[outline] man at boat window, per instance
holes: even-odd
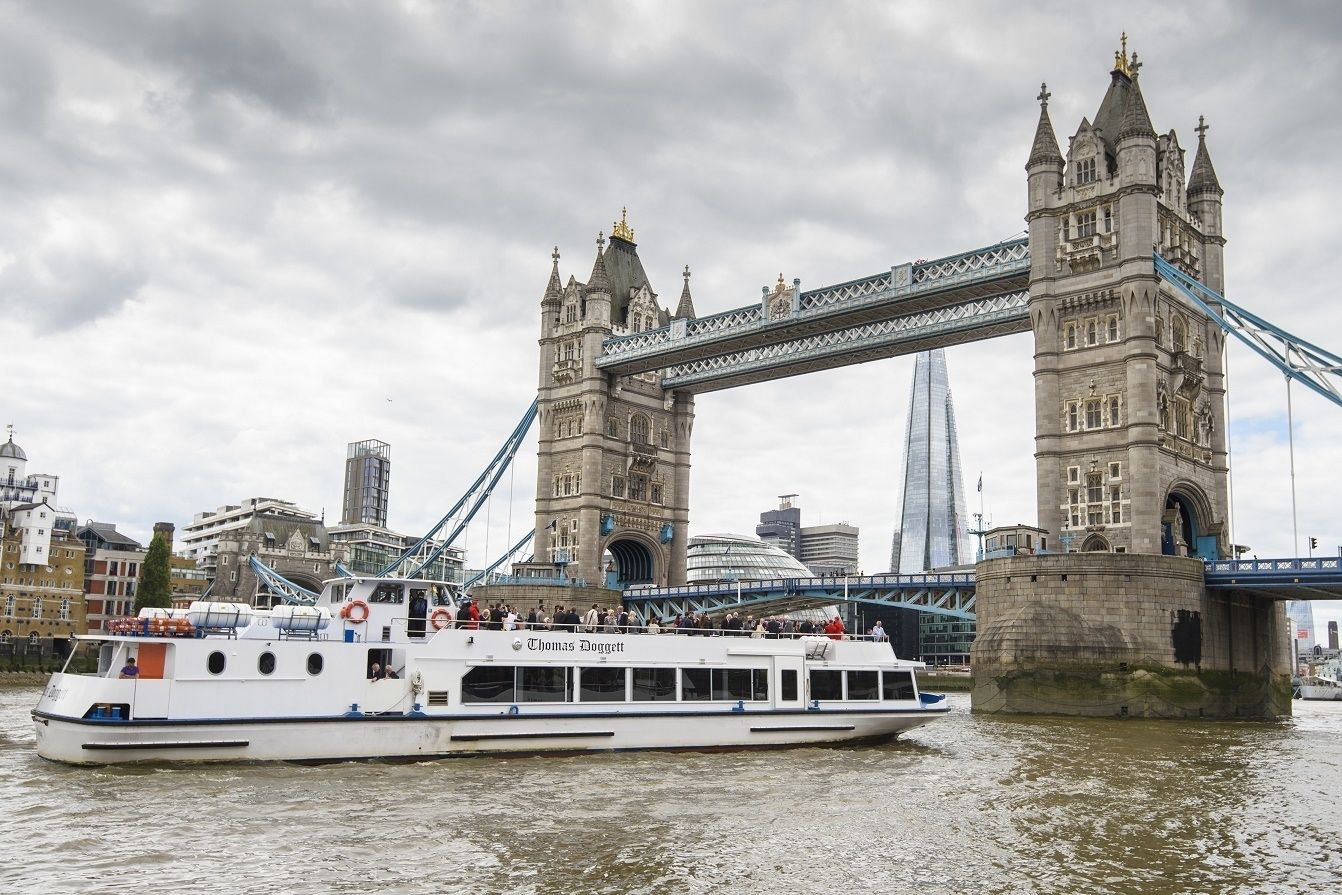
[[[119,671],[119,678],[124,679],[131,679],[138,678],[139,674],[139,670],[136,664],[136,659],[130,656],[126,661],[125,666]]]
[[[391,665],[387,665],[383,670],[383,679],[399,679],[399,676],[396,671]]]
[[[379,663],[375,662],[370,665],[369,678],[371,680],[380,680],[385,676],[382,667]]]

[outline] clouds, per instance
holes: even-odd
[[[1188,10],[1155,4],[1115,11],[987,3],[949,14],[942,4],[407,3],[6,3],[0,44],[0,312],[5,360],[55,371],[6,391],[2,406],[36,464],[62,473],[63,503],[142,535],[156,522],[265,492],[318,508],[338,503],[345,442],[375,436],[394,445],[392,524],[420,531],[472,480],[535,393],[537,307],[557,242],[563,275],[588,276],[596,237],[627,206],[653,286],[673,304],[687,262],[700,314],[748,304],[781,272],[811,288],[1002,240],[1023,227],[1025,171],[1041,79],[1050,82],[1054,126],[1065,135],[1100,104],[1117,35],[1125,26],[1142,57],[1144,94],[1158,131],[1174,127],[1189,148],[1198,114],[1208,116],[1211,153],[1225,189],[1229,295],[1297,333],[1338,331],[1342,313],[1331,301],[1328,254],[1338,241],[1333,180],[1323,173],[1342,129],[1337,110],[1339,12],[1330,5],[1297,8],[1291,17],[1244,2]],[[799,492],[808,524],[845,519],[863,527],[863,565],[879,569],[888,555],[911,361],[898,359],[700,397],[695,431],[692,528],[748,531],[778,493]],[[1021,335],[948,351],[967,478],[982,470],[992,521],[1034,520],[1032,344]],[[1239,539],[1265,554],[1290,552],[1282,380],[1237,348],[1230,364]],[[1302,530],[1341,544],[1329,471],[1342,413],[1298,389],[1296,446]],[[513,478],[512,540],[529,524],[535,461],[528,448]],[[491,551],[509,535],[503,496],[491,511]],[[485,560],[482,530],[470,542],[473,563]]]

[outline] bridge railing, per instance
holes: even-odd
[[[941,574],[889,574],[865,576],[825,576],[821,577],[731,581],[660,588],[635,586],[625,590],[625,598],[632,600],[655,599],[730,593],[752,593],[782,591],[788,593],[820,589],[838,591],[881,588],[973,587],[976,577],[971,573],[945,573]]]
[[[1205,562],[1206,572],[1213,574],[1268,574],[1286,572],[1336,572],[1342,569],[1342,557],[1319,557],[1317,558],[1290,558],[1235,560],[1214,560]]]

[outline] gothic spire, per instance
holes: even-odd
[[[1121,124],[1116,138],[1119,142],[1128,137],[1137,136],[1155,139],[1156,135],[1150,119],[1136,74],[1135,69]]]
[[[684,283],[682,291],[673,319],[695,319],[696,315],[694,309],[689,285],[690,271],[687,264],[683,272]]]
[[[1046,84],[1041,84],[1041,91],[1037,98],[1041,104],[1041,110],[1031,153],[1026,166],[1027,170],[1038,164],[1053,164],[1062,165],[1064,161],[1059,149],[1057,140],[1047,110],[1048,99],[1051,95],[1046,88]]]
[[[1205,133],[1208,129],[1203,116],[1199,116],[1199,125],[1196,129],[1199,136],[1198,148],[1193,164],[1187,186],[1187,190],[1190,196],[1196,193],[1204,191],[1214,191],[1218,196],[1224,192],[1220,186],[1205,143]]]
[[[593,268],[585,290],[587,294],[601,292],[609,295],[611,291],[611,284],[604,260],[604,251],[605,242],[604,233],[599,233],[597,241],[597,253]]]
[[[558,269],[558,261],[560,257],[557,245],[552,254],[553,264],[551,274],[543,298],[543,303],[560,303],[562,292],[562,286]]]

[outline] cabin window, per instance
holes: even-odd
[[[597,702],[624,701],[626,697],[626,668],[584,667],[580,669],[580,702]]]
[[[713,685],[713,699],[727,701],[752,700],[752,676],[751,669],[716,669],[712,671]]]
[[[399,604],[403,602],[402,584],[383,583],[378,585],[370,597],[368,602],[377,603],[390,603]]]
[[[811,698],[815,700],[842,700],[843,672],[835,670],[810,670],[810,686]]]
[[[572,683],[567,668],[545,667],[523,667],[518,668],[520,677],[519,686],[521,702],[561,702],[572,701]]]
[[[636,668],[631,671],[633,676],[632,689],[632,700],[637,701],[676,701],[676,676],[674,668]]]
[[[515,666],[480,666],[472,669],[462,678],[462,703],[515,703]]]
[[[270,652],[263,652],[258,659],[258,671],[263,675],[270,675],[275,671],[276,663],[276,659],[274,654]]]
[[[323,656],[319,653],[311,653],[307,658],[306,666],[308,674],[313,676],[318,675],[322,672],[324,665],[324,661]]]
[[[780,685],[781,697],[782,701],[795,701],[798,697],[797,689],[798,675],[796,669],[785,669],[781,671]]]
[[[913,699],[915,690],[912,678],[912,673],[907,671],[882,671],[884,694],[885,700]]]
[[[710,670],[706,668],[692,668],[690,669],[681,669],[681,680],[682,700],[687,701],[706,700],[710,699]]]
[[[207,661],[207,668],[210,673],[217,675],[222,673],[226,666],[226,659],[224,653],[219,651],[215,651],[209,654]]]
[[[847,699],[852,700],[879,700],[879,680],[877,671],[857,671],[849,670],[847,674]]]

